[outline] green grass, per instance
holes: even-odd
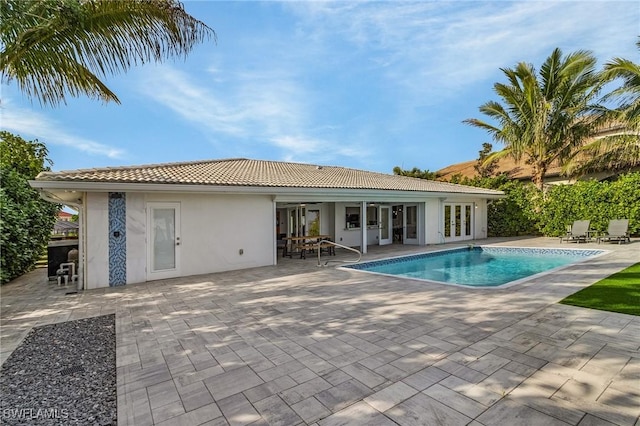
[[[577,306],[595,309],[622,313],[640,316],[640,262],[629,267],[598,282],[562,300],[560,303]]]

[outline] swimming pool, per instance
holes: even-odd
[[[547,273],[568,265],[605,253],[603,250],[522,248],[478,246],[439,251],[361,263],[344,267],[368,272],[473,287],[495,287],[517,283],[543,273]]]

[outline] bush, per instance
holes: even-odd
[[[488,222],[488,236],[492,237],[499,236],[507,236],[530,235],[538,233],[536,215],[534,205],[540,194],[533,184],[524,184],[518,181],[510,181],[501,185],[498,189],[505,192],[506,197],[502,199],[492,201],[488,206],[487,218]]]
[[[0,282],[3,284],[23,274],[33,268],[50,236],[60,206],[41,199],[37,191],[30,187],[27,180],[32,179],[42,170],[49,170],[45,165],[47,152],[43,144],[36,141],[30,142],[6,132],[0,132],[0,150],[1,154],[0,171],[0,180],[2,184],[0,191],[0,246],[2,250],[0,272]]]
[[[622,175],[616,180],[611,182],[583,181],[577,182],[573,185],[559,185],[551,187],[547,192],[541,206],[541,212],[539,224],[540,231],[546,236],[559,236],[564,234],[568,225],[575,220],[591,220],[590,228],[601,232],[607,229],[609,220],[625,218],[629,220],[629,232],[633,235],[640,234],[640,173],[630,173]]]
[[[625,218],[629,220],[629,232],[633,235],[640,235],[640,172],[621,175],[613,182],[579,181],[572,185],[553,185],[544,193],[540,192],[532,184],[511,180],[505,175],[495,177],[470,179],[459,176],[453,176],[450,182],[505,191],[506,198],[492,201],[488,207],[488,236],[506,236],[529,235],[561,236],[565,234],[567,227],[575,221],[589,219],[591,223],[591,229],[602,232],[607,229],[609,220]]]

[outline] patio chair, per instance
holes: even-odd
[[[602,241],[609,241],[607,242],[615,241],[619,244],[623,242],[630,242],[630,236],[628,231],[629,219],[618,219],[616,220],[610,220],[606,233],[598,238],[598,244]]]
[[[570,242],[574,242],[578,243],[582,241],[586,243],[589,238],[589,232],[590,220],[577,220],[573,222],[570,230],[568,231],[566,235],[560,238],[560,242],[565,241]]]

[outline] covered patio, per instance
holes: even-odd
[[[637,425],[640,407],[640,317],[556,304],[564,297],[640,260],[637,240],[626,245],[582,244],[611,251],[606,255],[506,289],[470,289],[369,274],[337,268],[337,262],[318,269],[316,257],[278,259],[278,265],[90,290],[67,296],[65,289],[47,283],[45,273],[37,270],[1,288],[2,352],[3,362],[35,326],[107,314],[116,314],[118,425],[180,424],[361,425],[407,425],[430,424],[463,425]],[[369,247],[366,260],[458,246],[454,244],[420,246],[394,245]],[[487,239],[481,243],[526,247],[558,247],[557,238]],[[353,253],[338,250],[335,260],[353,259]]]

